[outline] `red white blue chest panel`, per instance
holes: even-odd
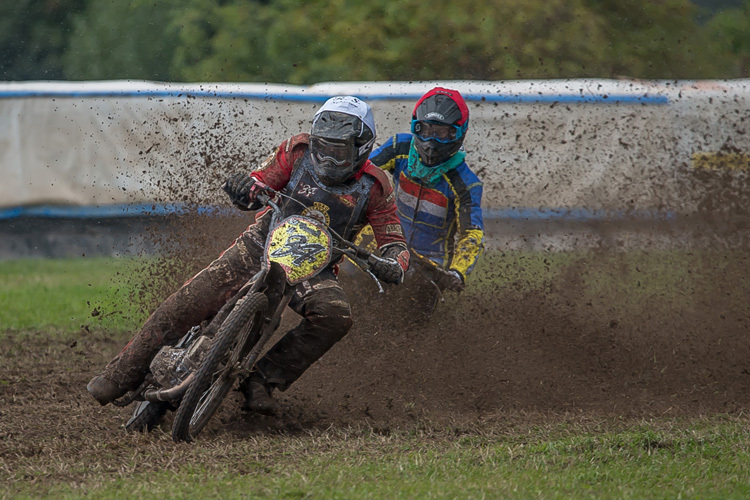
[[[400,218],[405,219],[417,224],[423,224],[437,228],[445,228],[448,218],[449,200],[445,195],[436,189],[424,186],[408,178],[402,171],[398,178],[397,201],[397,206]]]

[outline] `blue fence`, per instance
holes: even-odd
[[[0,209],[0,220],[5,220],[26,217],[53,219],[90,219],[144,217],[195,214],[203,216],[227,216],[239,214],[237,210],[231,207],[213,205],[203,206],[169,203],[167,204],[126,204],[99,206],[56,206],[52,205],[4,208]],[[483,209],[485,220],[563,221],[575,221],[579,222],[627,219],[656,220],[673,220],[677,215],[672,211],[613,211],[583,208],[546,208],[509,207],[501,208]]]

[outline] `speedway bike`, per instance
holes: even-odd
[[[176,411],[172,427],[172,439],[177,442],[190,442],[204,429],[236,382],[249,376],[269,340],[280,324],[282,315],[294,292],[296,285],[315,276],[330,265],[339,262],[344,256],[374,279],[380,292],[384,290],[370,268],[382,258],[364,248],[346,240],[323,222],[315,218],[299,215],[284,216],[276,201],[284,195],[267,187],[257,200],[272,211],[270,227],[265,243],[260,269],[219,311],[207,324],[195,326],[174,345],[163,347],[151,362],[150,371],[141,387],[115,404],[122,407],[137,401],[133,415],[125,426],[128,431],[147,431],[157,425],[168,411]],[[292,204],[299,201],[287,197]]]

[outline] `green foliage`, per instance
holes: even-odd
[[[719,42],[720,53],[727,53],[732,55],[735,63],[737,76],[744,77],[750,76],[750,0],[746,0],[742,6],[724,11],[716,15],[709,23],[707,27],[709,31]]]
[[[131,78],[161,80],[170,80],[172,76],[170,69],[173,60],[177,37],[176,31],[169,27],[173,12],[180,3],[175,0],[163,0],[157,3],[141,0],[104,2],[88,2],[86,9],[73,18],[73,31],[64,57],[66,78],[76,80],[117,79]]]
[[[184,7],[174,19],[174,23],[180,27],[179,44],[175,56],[175,64],[182,79],[194,81],[241,81],[245,80],[260,81],[287,81],[289,74],[284,69],[287,61],[294,58],[294,53],[278,54],[273,47],[276,36],[275,31],[277,24],[282,23],[283,6],[272,3],[268,5],[264,3],[237,1],[218,2],[211,0],[191,0],[184,3]],[[280,54],[283,59],[276,59]],[[255,74],[254,78],[247,77]]]
[[[218,4],[209,0],[194,0],[178,17],[181,29],[178,67],[186,80],[274,81],[305,84],[328,80],[402,80],[457,79],[494,80],[521,78],[609,77],[623,75],[646,78],[692,78],[714,76],[725,70],[725,62],[710,49],[710,43],[694,19],[698,10],[687,0],[672,0],[655,3],[639,0],[611,1],[471,0],[460,4],[446,0],[393,2],[382,0],[368,2],[279,0],[265,4],[235,0]]]
[[[747,75],[748,7],[723,11],[714,3],[701,10],[688,0],[548,0],[469,0],[462,2],[435,0],[431,2],[376,0],[366,2],[338,0],[166,0],[159,2],[132,0],[121,2],[18,0],[0,6],[0,61],[5,79],[53,78],[86,79],[117,79],[132,78],[193,81],[249,81],[309,84],[321,81],[468,79],[483,80],[584,77],[692,78],[725,78]],[[703,22],[716,11],[710,23]]]
[[[706,30],[698,26],[696,20],[698,9],[689,0],[666,0],[658,2],[646,2],[639,0],[589,0],[592,10],[607,20],[608,59],[610,63],[610,76],[621,75],[644,78],[672,78],[679,79],[727,77],[732,76],[728,70],[728,61],[717,49]]]
[[[61,58],[68,39],[72,15],[82,10],[87,0],[69,0],[64,2],[40,0],[13,0],[0,2],[0,80],[35,80],[58,79],[63,76],[63,64]]]

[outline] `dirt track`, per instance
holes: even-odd
[[[487,283],[475,280],[461,297],[449,296],[428,324],[407,324],[412,312],[376,295],[373,283],[342,275],[342,283],[354,299],[355,328],[286,392],[278,395],[282,412],[274,418],[242,413],[239,393],[233,393],[200,437],[217,443],[271,433],[295,433],[361,426],[382,430],[416,427],[426,422],[439,428],[456,425],[472,428],[567,421],[571,419],[625,419],[689,417],[718,414],[742,415],[750,406],[750,264],[747,240],[735,241],[736,230],[718,239],[720,252],[705,254],[712,258],[663,262],[666,267],[701,262],[684,272],[699,279],[649,289],[651,295],[631,303],[624,290],[633,290],[633,280],[650,280],[649,272],[627,267],[621,248],[601,247],[558,274],[531,286],[522,279],[503,289],[494,289],[499,269],[489,269]],[[85,384],[124,344],[124,338],[108,338],[106,333],[94,329],[63,339],[44,333],[0,337],[3,364],[0,370],[0,476],[15,481],[86,484],[87,466],[116,475],[139,453],[138,470],[171,470],[174,456],[185,458],[190,448],[173,446],[166,434],[126,437],[122,428],[131,410],[100,406],[85,392]],[[154,283],[176,283],[227,246],[247,221],[234,221],[231,227],[196,228],[176,233],[194,262],[182,254],[184,266],[169,281],[155,268]],[[601,294],[591,296],[595,277],[604,277]],[[657,263],[673,254],[655,252]],[[287,316],[283,323],[289,326],[295,319]],[[213,457],[223,453],[217,444]],[[605,233],[603,241],[617,241]],[[170,416],[162,428],[168,433]]]
[[[718,278],[713,289],[683,290],[686,308],[663,308],[659,297],[652,297],[640,317],[621,317],[616,305],[580,303],[579,279],[597,263],[595,254],[586,261],[586,269],[571,269],[544,291],[530,291],[521,296],[499,293],[480,301],[477,294],[448,298],[428,324],[407,326],[395,313],[375,323],[361,304],[355,305],[356,328],[286,392],[279,395],[282,415],[254,420],[238,411],[239,393],[235,393],[209,431],[294,430],[363,424],[387,428],[424,419],[434,422],[491,420],[509,414],[582,414],[631,417],[676,416],[742,412],[750,406],[750,345],[748,308],[728,308],[727,290],[741,290],[749,298],[750,266],[742,255],[733,263],[706,263],[723,269],[692,269]],[[86,381],[123,345],[123,340],[82,333],[78,340],[52,341],[44,334],[3,340],[2,351],[6,353],[0,390],[0,448],[20,439],[32,443],[51,437],[62,422],[82,432],[99,432],[117,440],[119,426],[127,419],[129,410],[97,406],[85,392]],[[365,283],[366,290],[355,290],[360,284],[343,277],[344,284],[354,295],[367,298],[373,311],[381,307],[370,283]]]
[[[572,268],[562,282],[555,283],[548,292],[527,292],[522,298],[497,295],[479,303],[468,297],[455,301],[455,312],[445,305],[429,325],[398,330],[398,320],[381,326],[363,325],[309,372],[292,395],[324,409],[334,422],[368,418],[377,423],[423,416],[432,419],[480,419],[496,412],[514,411],[537,412],[585,412],[622,416],[679,415],[740,411],[750,404],[750,347],[748,310],[727,310],[719,282],[715,290],[690,290],[696,308],[668,312],[661,307],[656,296],[640,318],[621,318],[613,307],[610,316],[601,315],[602,308],[589,303],[581,308],[576,283],[585,270]],[[747,274],[735,277],[748,283]],[[748,270],[745,262],[737,268]]]

